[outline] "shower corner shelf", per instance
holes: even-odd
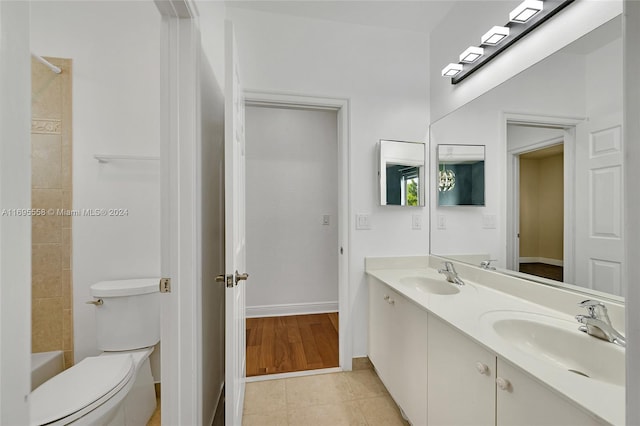
[[[107,163],[113,161],[122,161],[120,160],[129,161],[156,161],[160,160],[160,156],[151,156],[129,155],[118,155],[98,154],[94,154],[94,158],[100,163]]]

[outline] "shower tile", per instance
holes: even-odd
[[[62,257],[60,244],[32,244],[32,298],[62,297],[62,285],[61,262]]]
[[[62,229],[62,236],[61,259],[61,270],[72,269],[71,248],[71,229],[67,228]]]
[[[54,214],[37,215],[32,217],[32,243],[62,243],[61,229],[62,225],[62,218],[54,213]],[[56,210],[62,208],[62,191],[59,189],[34,189],[32,192],[31,205],[33,209],[43,210],[48,211],[50,208]]]
[[[71,309],[73,304],[72,303],[73,298],[72,297],[73,290],[72,283],[72,274],[70,269],[63,269],[61,272],[61,284],[62,288],[63,308],[66,309]]]
[[[64,357],[64,368],[66,369],[72,367],[74,364],[74,352],[72,351],[64,351],[63,355]]]
[[[72,189],[72,148],[70,145],[66,145],[62,144],[61,147],[61,187],[64,189]]]
[[[52,73],[50,69],[36,61],[32,59],[32,116],[39,118],[61,119],[62,85],[62,76],[65,74],[58,74]]]
[[[63,317],[62,330],[62,349],[65,351],[73,350],[73,317],[71,309],[63,309],[62,312]]]
[[[61,188],[61,139],[60,135],[50,134],[31,134],[32,150],[32,188]]]
[[[41,352],[53,350],[61,350],[63,343],[63,320],[62,297],[55,298],[44,298],[34,300],[32,312],[32,352]]]
[[[62,203],[63,209],[70,210],[72,209],[72,191],[64,189],[62,191]],[[72,216],[62,216],[62,228],[72,228]]]

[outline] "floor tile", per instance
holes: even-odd
[[[280,379],[247,383],[245,389],[244,414],[263,414],[268,412],[283,411],[286,409],[285,379]]]
[[[292,409],[288,411],[288,420],[290,426],[346,426],[367,425],[365,418],[356,401],[350,401],[338,404],[320,405]]]
[[[247,414],[243,415],[242,426],[286,426],[289,424],[287,418],[287,412],[283,410],[284,411],[278,411],[256,414]]]
[[[287,408],[303,407],[307,406],[332,404],[344,402],[353,399],[353,395],[349,386],[346,376],[342,373],[334,373],[332,374],[324,374],[286,379]]]
[[[359,370],[357,371],[345,372],[344,374],[347,379],[353,395],[354,399],[368,398],[387,395],[388,393],[384,385],[373,370]]]
[[[357,402],[369,426],[405,426],[409,424],[403,419],[397,406],[390,396],[385,396],[379,397],[358,400]]]

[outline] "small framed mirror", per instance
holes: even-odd
[[[439,206],[485,206],[485,145],[437,145],[437,166],[436,177]]]
[[[379,157],[380,201],[381,205],[411,206],[420,207],[425,206],[425,189],[426,184],[425,157],[425,144],[420,142],[410,142],[386,140],[380,140],[379,147]]]

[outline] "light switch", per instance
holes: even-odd
[[[356,229],[359,230],[370,230],[371,228],[371,224],[370,215],[366,214],[357,214],[356,217]]]
[[[444,215],[438,215],[437,218],[437,229],[443,230],[446,229],[446,216]]]
[[[495,229],[496,227],[496,215],[485,214],[484,216],[483,214],[483,228],[486,229]]]
[[[322,224],[326,226],[330,225],[330,215],[323,215],[322,220]]]
[[[415,230],[421,230],[422,226],[422,216],[419,214],[414,214],[412,217],[412,229]]]

